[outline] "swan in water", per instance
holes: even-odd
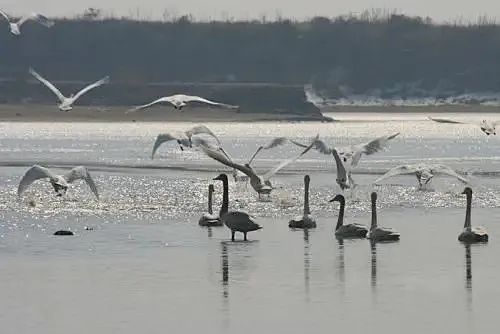
[[[33,69],[31,67],[30,72],[33,76],[47,87],[56,95],[60,102],[58,108],[62,111],[69,111],[73,109],[73,105],[78,99],[91,90],[96,88],[102,85],[109,83],[109,78],[108,76],[84,88],[74,95],[73,94],[69,97],[65,97],[54,85],[40,75]]]
[[[329,202],[334,202],[336,201],[340,203],[340,207],[337,224],[335,230],[335,236],[339,238],[365,238],[368,232],[368,228],[366,226],[358,224],[350,224],[344,225],[343,222],[345,206],[345,199],[343,195],[339,194]]]
[[[440,123],[455,124],[467,124],[472,125],[479,126],[482,132],[489,136],[490,135],[496,135],[496,126],[500,124],[500,121],[496,121],[492,122],[493,121],[482,120],[482,121],[478,123],[474,123],[457,121],[449,119],[436,118],[428,117],[429,120]]]
[[[310,179],[309,175],[304,175],[304,208],[303,215],[295,218],[289,221],[289,228],[302,228],[306,229],[311,228],[316,228],[316,221],[312,217],[310,213],[309,200],[309,189]]]
[[[377,222],[377,207],[376,209],[377,193],[372,191],[371,196],[371,210],[372,208],[371,225],[370,230],[367,237],[373,241],[395,241],[400,239],[400,234],[394,230],[389,228],[378,227]]]
[[[98,200],[99,198],[98,191],[94,181],[85,166],[79,166],[72,169],[67,173],[63,175],[56,175],[47,168],[38,165],[34,165],[27,171],[21,180],[18,189],[18,196],[20,197],[25,190],[35,181],[41,179],[48,178],[56,193],[60,197],[66,194],[70,184],[78,180],[84,179]]]
[[[457,174],[454,170],[447,166],[442,164],[427,164],[419,163],[421,164],[407,165],[403,165],[395,167],[391,169],[381,177],[377,179],[374,183],[376,184],[388,178],[399,175],[410,174],[415,174],[419,185],[419,189],[423,189],[427,184],[429,184],[433,177],[436,175],[442,174],[454,177],[464,183],[468,183],[467,179]]]
[[[463,192],[466,196],[467,201],[466,214],[463,232],[458,236],[458,240],[462,242],[468,243],[483,242],[488,242],[488,235],[486,230],[482,227],[471,227],[471,212],[472,194],[472,190],[470,187],[466,187]]]
[[[32,20],[48,28],[52,27],[55,23],[46,17],[40,14],[34,13],[29,14],[23,17],[17,22],[13,22],[9,16],[4,12],[0,10],[0,15],[4,17],[7,21],[9,25],[10,32],[18,37],[21,33],[21,26],[28,21]]]
[[[317,139],[314,145],[314,148],[325,155],[333,155],[337,166],[337,177],[336,181],[342,190],[343,190],[356,186],[352,177],[352,169],[357,167],[363,155],[371,155],[380,151],[386,147],[389,140],[393,139],[399,135],[399,132],[391,135],[376,138],[368,142],[341,148],[330,147],[321,140]],[[304,147],[305,145],[292,140],[294,144]]]
[[[180,111],[185,106],[189,103],[195,102],[224,108],[233,109],[237,109],[240,107],[236,106],[212,101],[198,96],[194,96],[181,94],[177,94],[172,96],[162,97],[150,103],[132,108],[127,112],[134,112],[148,108],[159,103],[170,103],[175,109]]]
[[[213,180],[217,180],[222,181],[223,185],[223,200],[219,215],[222,221],[231,231],[231,240],[234,241],[235,239],[235,232],[240,232],[244,234],[244,240],[247,241],[247,233],[253,231],[259,230],[263,228],[256,223],[254,218],[245,212],[239,211],[228,211],[229,201],[228,178],[226,174],[221,174]]]
[[[202,226],[222,226],[222,222],[218,216],[213,214],[212,207],[212,200],[213,196],[214,188],[213,184],[210,184],[208,188],[208,212],[203,214],[201,218],[199,220],[199,225]]]
[[[206,155],[219,162],[227,166],[242,172],[250,178],[250,184],[254,190],[258,193],[260,200],[262,193],[269,196],[272,190],[274,189],[269,179],[274,176],[279,171],[288,165],[294,162],[310,150],[319,136],[316,136],[309,146],[308,146],[299,154],[293,157],[283,161],[263,175],[259,175],[249,164],[239,164],[232,161],[221,147],[217,148],[203,145],[199,146]]]
[[[220,147],[221,143],[217,136],[205,125],[197,125],[186,131],[182,132],[177,132],[163,133],[158,135],[153,147],[151,158],[153,159],[156,152],[161,145],[166,142],[176,140],[180,148],[183,152],[184,147],[193,148],[192,138],[194,135],[198,135],[205,134],[214,138]]]

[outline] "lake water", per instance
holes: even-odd
[[[287,136],[304,141],[318,133],[325,142],[339,146],[361,143],[375,137],[401,131],[384,152],[363,158],[353,177],[360,186],[347,193],[346,222],[370,223],[369,193],[375,189],[379,194],[379,224],[401,231],[401,242],[371,245],[367,240],[337,241],[332,234],[339,207],[327,201],[340,192],[335,183],[335,165],[331,159],[313,151],[275,177],[271,202],[259,202],[252,189],[230,183],[231,208],[244,210],[255,216],[264,229],[249,234],[250,242],[231,242],[228,228],[200,228],[196,222],[205,210],[207,186],[224,168],[195,150],[180,152],[177,145],[165,144],[154,161],[150,159],[152,145],[158,132],[187,129],[194,123],[0,123],[0,292],[0,325],[6,333],[156,333],[160,332],[249,333],[359,332],[410,333],[496,333],[496,306],[500,293],[498,286],[500,241],[500,139],[496,136],[487,137],[475,126],[438,124],[426,120],[426,114],[368,114],[330,114],[342,123],[218,123],[206,124],[219,135],[225,148],[235,160],[244,161],[261,144],[276,136]],[[436,177],[430,191],[417,191],[415,176],[395,177],[376,187],[371,183],[391,166],[418,162],[445,163],[469,177],[474,190],[472,224],[485,226],[489,231],[490,243],[466,247],[456,240],[464,222],[465,202],[462,183],[452,178]],[[19,201],[16,195],[18,182],[28,167],[37,162],[52,166],[58,172],[79,164],[89,165],[102,197],[98,203],[83,182],[74,184],[64,198],[55,197],[47,181],[36,182]],[[302,182],[305,172],[311,175],[311,208],[319,227],[308,232],[287,229],[289,219],[302,212]],[[290,145],[264,152],[254,165],[263,171],[299,151]],[[445,116],[463,120],[500,119],[500,114],[476,115],[462,114]],[[52,236],[57,229],[72,229],[74,237]],[[216,211],[220,203],[221,184],[216,183]]]

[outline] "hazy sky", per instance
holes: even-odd
[[[71,16],[82,11],[88,7],[102,8],[105,12],[117,15],[136,16],[137,11],[144,18],[161,18],[165,10],[178,15],[190,13],[199,18],[221,18],[225,17],[246,18],[253,18],[262,16],[275,17],[277,12],[283,17],[306,18],[318,15],[327,16],[335,16],[352,12],[356,13],[371,8],[394,9],[401,13],[414,15],[429,16],[438,21],[450,21],[461,17],[467,20],[472,20],[483,14],[500,19],[500,0],[352,0],[209,0],[143,0],[139,1],[127,0],[0,0],[0,8],[10,13],[19,14],[26,12],[36,11],[53,16]]]

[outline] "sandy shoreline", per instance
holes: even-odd
[[[60,112],[56,105],[0,105],[0,122],[161,122],[165,121],[172,122],[251,122],[258,121],[262,122],[269,121],[329,121],[311,115],[255,113],[237,112],[230,110],[203,108],[187,108],[181,112],[168,107],[160,107],[141,112],[127,113],[128,107],[76,107],[70,112]],[[326,108],[322,112],[339,113],[423,113],[429,114],[436,113],[500,113],[500,108],[491,106],[440,106],[418,107],[374,107],[343,106]]]

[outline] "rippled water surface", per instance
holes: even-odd
[[[352,333],[365,331],[395,333],[494,332],[499,275],[500,193],[500,137],[485,135],[476,126],[439,124],[426,121],[426,114],[368,114],[331,114],[339,123],[219,123],[207,124],[220,138],[226,150],[235,160],[245,162],[257,147],[275,136],[286,136],[305,141],[319,133],[322,139],[336,147],[362,143],[374,137],[400,132],[384,152],[363,158],[353,177],[360,186],[346,193],[347,202],[346,221],[370,224],[369,192],[379,192],[380,224],[395,228],[403,235],[399,243],[370,245],[367,240],[339,241],[332,236],[338,208],[327,201],[340,191],[335,184],[335,166],[331,159],[312,151],[272,179],[276,188],[269,202],[260,202],[251,188],[230,183],[231,208],[244,210],[255,216],[264,229],[249,234],[250,242],[230,242],[230,232],[224,227],[208,229],[198,227],[197,220],[206,209],[207,186],[224,168],[195,150],[180,151],[174,143],[164,145],[152,161],[151,148],[157,133],[190,128],[194,123],[0,123],[0,228],[1,288],[0,325],[13,333],[207,332],[322,333],[337,331]],[[486,226],[490,235],[490,244],[465,247],[456,240],[464,221],[465,201],[462,183],[449,177],[436,177],[430,189],[418,192],[414,176],[400,176],[376,186],[371,183],[391,166],[419,162],[446,163],[468,177],[474,190],[472,224]],[[28,167],[40,162],[62,173],[73,165],[87,164],[98,185],[102,200],[96,201],[84,183],[73,184],[65,198],[55,197],[49,184],[39,180],[18,200],[17,184]],[[311,208],[319,227],[306,233],[287,229],[288,220],[302,211],[302,178],[306,172],[311,175]],[[288,145],[263,153],[254,165],[263,172],[299,150]],[[500,119],[500,115],[459,115],[445,116],[461,120]],[[51,234],[60,228],[75,231],[74,237],[56,237]],[[216,183],[215,207],[220,205],[221,185]]]

